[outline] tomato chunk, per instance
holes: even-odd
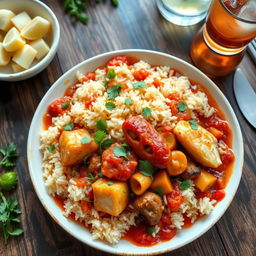
[[[133,73],[135,79],[139,81],[145,80],[150,74],[149,72],[143,69],[142,69],[135,71],[134,74]]]
[[[83,82],[81,83],[86,82],[90,80],[95,81],[95,78],[96,76],[94,72],[88,72],[85,76],[80,79],[80,82]]]
[[[121,156],[121,157],[116,156],[114,152],[114,149],[119,147],[122,145],[118,143],[115,143],[103,152],[102,157],[102,169],[101,167],[102,174],[111,179],[111,178],[122,181],[125,181],[130,178],[133,173],[134,173],[138,163],[136,156],[131,152],[127,150],[127,158]]]
[[[218,190],[220,191],[217,191],[212,194],[212,198],[210,198],[217,201],[221,201],[225,196],[225,192],[222,190]]]
[[[161,241],[168,241],[172,239],[176,234],[177,233],[177,229],[176,228],[172,228],[167,226],[168,227],[162,227],[158,233],[159,237],[160,237]]]
[[[169,207],[171,211],[177,211],[182,203],[184,202],[184,199],[180,192],[178,185],[176,184],[177,183],[173,184],[173,191],[169,194],[167,194],[167,202]]]
[[[70,105],[66,105],[63,103],[71,102],[72,100],[72,98],[68,96],[64,96],[64,97],[59,98],[54,101],[50,104],[48,108],[48,112],[52,117],[56,117],[56,116],[64,114],[70,107]]]

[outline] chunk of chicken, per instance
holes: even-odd
[[[209,132],[205,129],[199,125],[196,130],[192,129],[189,122],[183,120],[178,122],[173,131],[176,136],[178,140],[183,146],[193,157],[197,161],[204,166],[209,167],[216,168],[222,164],[218,150],[217,145],[217,139]]]
[[[68,167],[66,166],[71,166],[79,163],[83,161],[84,157],[89,154],[93,153],[98,149],[98,145],[95,142],[93,138],[86,129],[77,129],[79,130],[69,131],[63,131],[60,137],[59,142],[60,152],[61,162],[63,166]]]

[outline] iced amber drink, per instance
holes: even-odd
[[[233,71],[242,59],[247,45],[256,35],[256,0],[213,0],[208,15],[206,23],[193,40],[190,53],[192,60],[196,66],[210,77],[223,76]]]

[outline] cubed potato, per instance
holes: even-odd
[[[9,30],[5,36],[4,40],[3,41],[3,45],[6,51],[11,52],[17,51],[18,50],[24,46],[26,42],[21,37],[18,31],[14,26],[13,28]]]
[[[12,11],[5,9],[0,9],[0,30],[5,31],[5,32],[9,30],[13,25],[11,21],[11,20],[15,15]]]
[[[41,60],[49,51],[50,49],[49,47],[43,39],[38,39],[40,40],[32,41],[30,44],[30,46],[34,48],[37,52],[36,58],[37,60]]]
[[[171,182],[169,177],[166,171],[158,171],[154,176],[153,182],[151,186],[151,189],[155,190],[159,188],[162,188],[165,194],[171,193],[173,190]]]
[[[34,60],[37,53],[37,51],[33,49],[30,45],[26,44],[21,48],[21,49],[16,52],[15,53],[12,60],[20,66],[24,68],[24,69],[28,69],[31,65],[33,61]]]
[[[203,192],[207,191],[210,187],[212,187],[217,180],[217,178],[211,174],[207,172],[204,170],[202,170],[200,174],[194,181],[195,186],[201,191]]]
[[[129,190],[128,186],[126,182],[115,181],[111,181],[111,182],[107,179],[103,178],[105,179],[99,179],[95,182],[92,185],[93,192],[94,196],[94,207],[97,211],[101,211],[105,213],[107,213],[113,216],[117,216],[127,207],[129,200]]]
[[[21,31],[23,27],[31,21],[31,19],[29,15],[25,12],[22,12],[12,18],[11,21],[18,30]]]
[[[86,129],[77,129],[79,130],[69,131],[63,131],[60,137],[59,142],[61,161],[64,167],[65,166],[71,166],[79,163],[83,161],[84,157],[89,154],[93,153],[98,149],[98,145],[95,142],[93,138]],[[87,138],[91,140],[91,141],[85,144],[83,144],[81,140],[84,138]]]
[[[6,66],[8,64],[10,60],[10,56],[9,55],[4,48],[2,43],[0,43],[0,66]]]
[[[29,40],[36,40],[41,38],[49,31],[50,27],[50,22],[47,20],[39,16],[38,16],[33,19],[27,24],[25,25],[21,31],[21,36]]]
[[[204,166],[209,167],[216,168],[222,164],[217,146],[217,140],[212,134],[198,124],[198,129],[194,130],[191,127],[189,122],[185,121],[179,121],[175,127],[173,131],[176,136],[178,140],[183,146],[193,157],[197,161]]]
[[[16,73],[24,71],[25,69],[20,66],[14,62],[11,62],[11,65],[14,73],[15,72]]]

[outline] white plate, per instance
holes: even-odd
[[[87,60],[77,65],[60,77],[49,90],[44,97],[38,107],[33,118],[30,129],[28,139],[27,152],[30,174],[35,190],[44,207],[57,223],[73,236],[83,242],[93,247],[110,253],[130,255],[146,255],[163,253],[174,250],[187,244],[199,237],[212,227],[224,213],[230,204],[235,194],[238,187],[242,172],[243,158],[243,143],[241,131],[236,117],[229,103],[223,94],[213,82],[199,70],[182,60],[164,53],[145,50],[122,50],[102,54]],[[147,62],[154,65],[166,65],[175,68],[191,79],[198,82],[206,87],[218,103],[225,115],[230,125],[233,132],[233,148],[236,158],[232,175],[226,189],[226,197],[218,204],[210,215],[199,220],[189,229],[180,230],[175,237],[171,240],[152,247],[137,247],[127,241],[121,240],[116,246],[111,246],[102,242],[92,240],[90,233],[79,225],[71,221],[63,216],[61,211],[50,196],[47,193],[42,175],[42,157],[39,151],[39,134],[42,129],[42,118],[46,111],[49,104],[55,99],[63,95],[67,87],[76,81],[76,72],[86,73],[94,70],[98,67],[105,64],[109,59],[121,55],[125,55],[134,56]]]

